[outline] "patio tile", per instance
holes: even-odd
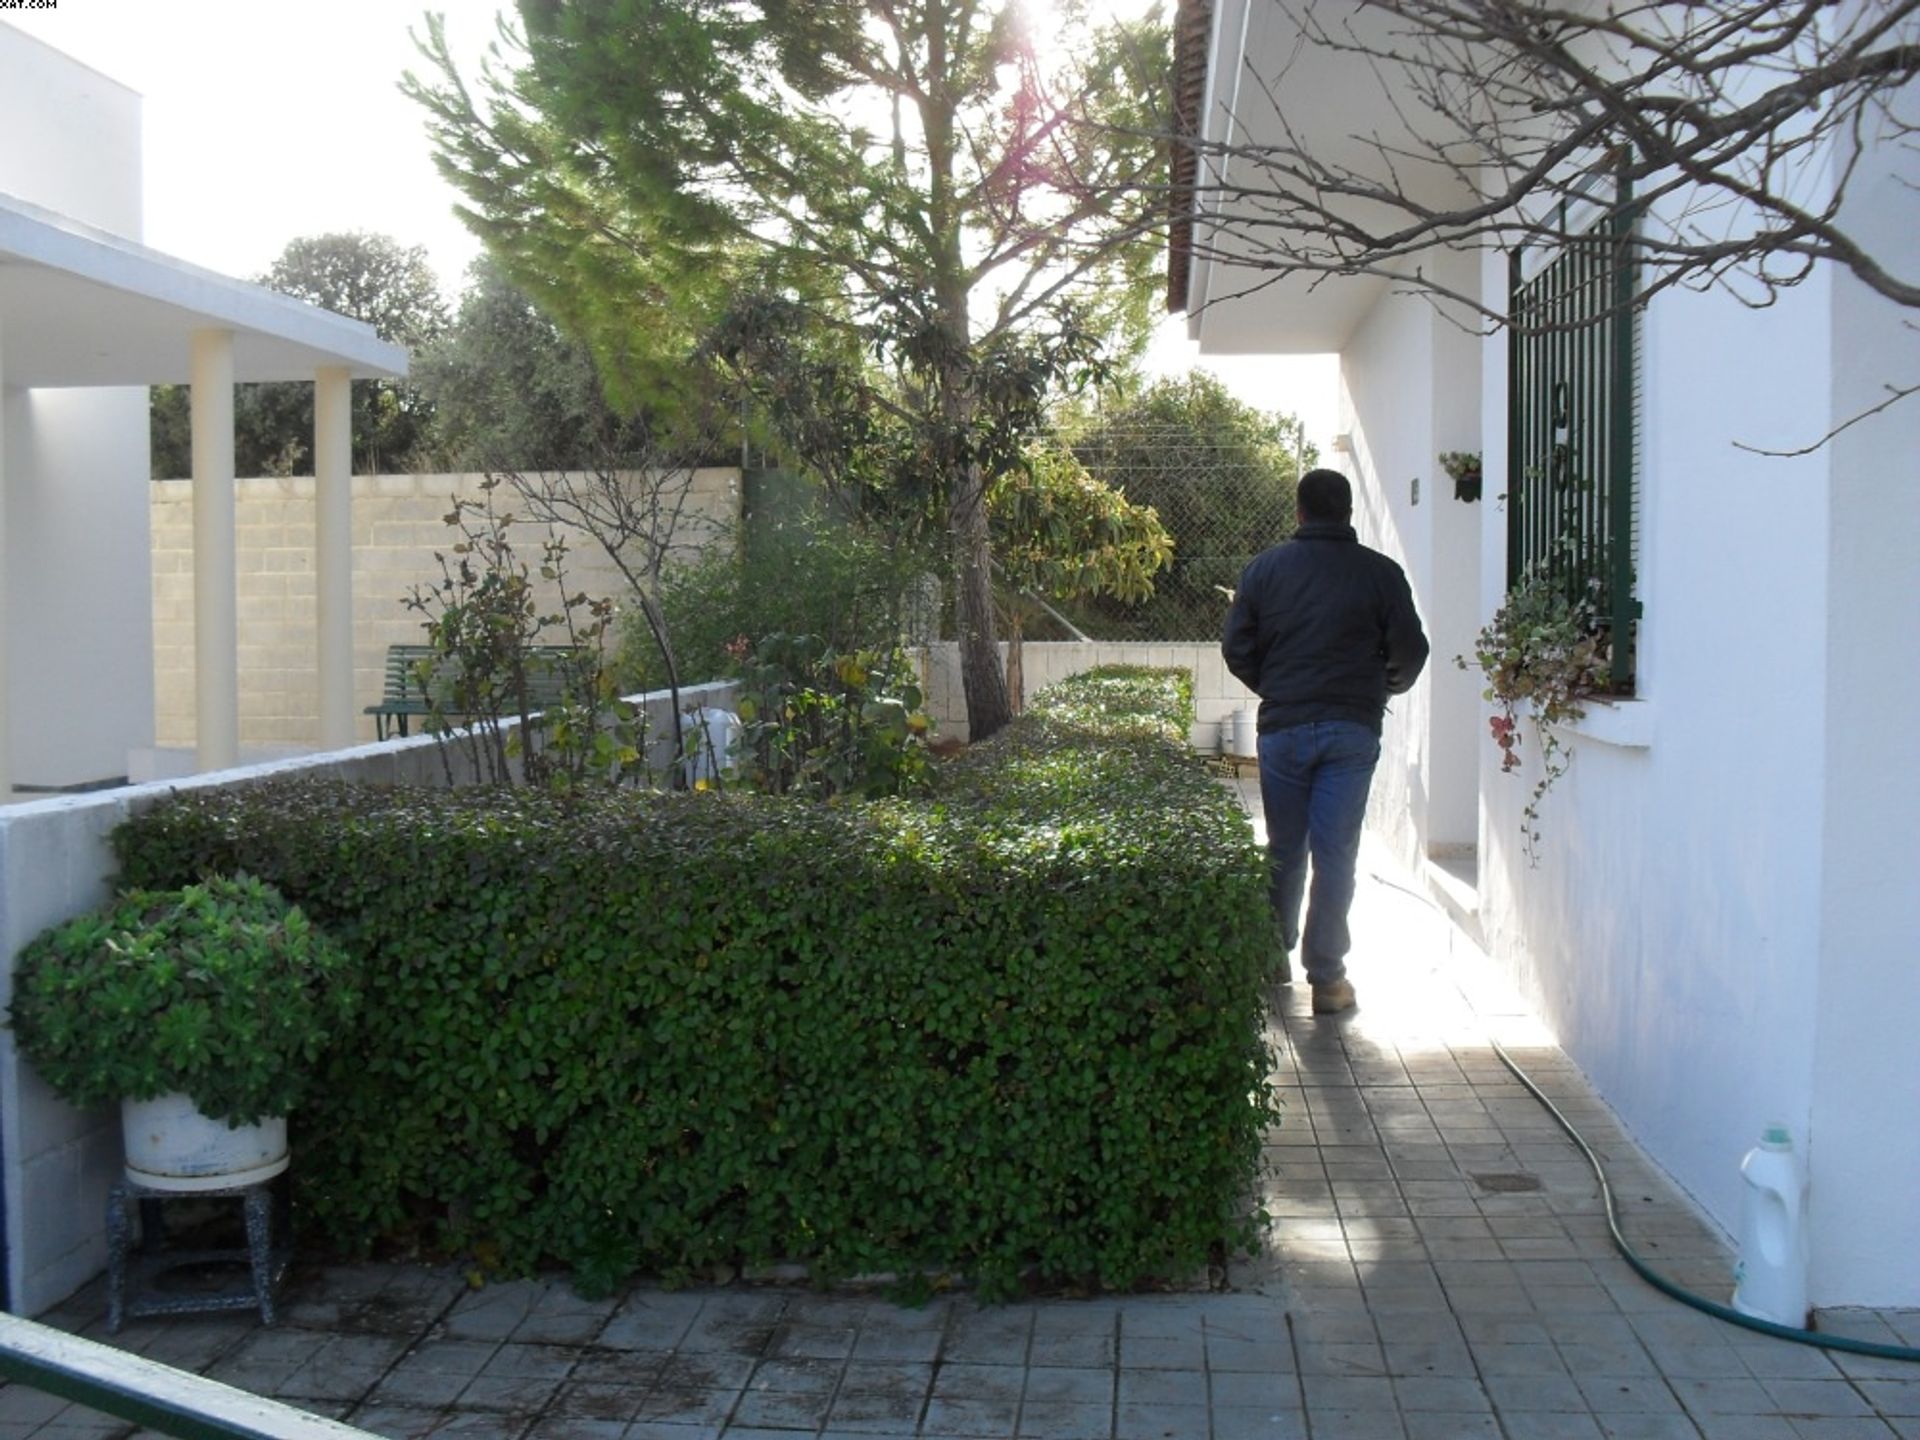
[[[627,1297],[607,1320],[594,1341],[602,1348],[670,1350],[679,1344],[699,1315],[702,1305],[700,1297],[691,1295],[635,1293]]]
[[[1168,1440],[1207,1433],[1209,1418],[1206,1409],[1190,1406],[1122,1403],[1116,1411],[1113,1429],[1115,1440]]]
[[[1483,1440],[1496,1440],[1501,1433],[1493,1416],[1435,1412],[1412,1412],[1402,1416],[1407,1440]]]
[[[1155,1405],[1204,1406],[1208,1400],[1207,1376],[1200,1371],[1140,1370],[1123,1369],[1118,1373],[1117,1396],[1120,1405]]]
[[[1502,1410],[1499,1422],[1509,1440],[1603,1440],[1603,1433],[1594,1419],[1583,1413],[1557,1412],[1509,1412]]]
[[[1249,1371],[1257,1373],[1291,1371],[1295,1368],[1295,1359],[1291,1342],[1284,1334],[1276,1338],[1254,1340],[1245,1338],[1219,1336],[1210,1332],[1206,1338],[1204,1353],[1207,1367],[1214,1373]]]
[[[1116,1351],[1115,1339],[1111,1333],[1045,1334],[1035,1332],[1026,1358],[1033,1366],[1064,1367],[1112,1366]]]
[[[917,1429],[925,1402],[918,1396],[863,1394],[842,1394],[833,1401],[828,1418],[830,1428],[863,1432],[897,1432],[910,1435]]]
[[[938,1399],[1018,1402],[1023,1392],[1027,1372],[1021,1367],[1016,1365],[986,1365],[964,1363],[944,1365],[935,1375],[932,1394]]]
[[[525,1432],[526,1440],[625,1440],[629,1427],[627,1422],[569,1416],[547,1415],[535,1421]]]
[[[377,1403],[388,1406],[441,1408],[452,1404],[471,1381],[468,1375],[416,1369],[395,1370],[378,1382],[370,1398]]]
[[[1575,1381],[1595,1415],[1634,1413],[1679,1414],[1682,1408],[1666,1382],[1656,1376],[1634,1375],[1598,1375],[1576,1372]]]
[[[1405,1440],[1407,1432],[1400,1416],[1394,1413],[1371,1410],[1352,1411],[1331,1409],[1315,1409],[1312,1413],[1312,1440]]]
[[[839,1388],[844,1393],[924,1396],[930,1387],[934,1371],[933,1365],[902,1362],[867,1362],[856,1359],[845,1364]]]
[[[1301,1381],[1307,1409],[1317,1420],[1320,1412],[1396,1411],[1397,1407],[1392,1381],[1385,1378],[1313,1375],[1304,1373]]]
[[[1204,1363],[1205,1339],[1197,1330],[1192,1334],[1176,1337],[1123,1335],[1119,1348],[1120,1362],[1128,1367],[1142,1369],[1199,1369]]]
[[[436,1408],[419,1408],[374,1403],[352,1413],[350,1423],[357,1428],[394,1440],[411,1440],[426,1435],[445,1418],[444,1412]]]
[[[937,1395],[926,1406],[923,1427],[927,1434],[948,1437],[984,1437],[988,1440],[1005,1440],[1013,1435],[1019,1407],[1017,1400],[961,1399]]]
[[[1872,1415],[1872,1410],[1855,1386],[1844,1380],[1769,1380],[1759,1382],[1776,1404],[1780,1413],[1793,1417],[1847,1417]]]
[[[482,1376],[470,1382],[461,1393],[455,1404],[462,1410],[533,1414],[544,1408],[558,1391],[562,1382],[559,1377],[542,1378],[501,1376]]]
[[[787,1431],[802,1430],[812,1432],[824,1424],[832,1406],[831,1396],[820,1393],[810,1394],[774,1391],[750,1391],[741,1397],[733,1412],[731,1435],[741,1426]]]
[[[1578,1386],[1571,1377],[1563,1375],[1522,1374],[1518,1375],[1487,1375],[1484,1386],[1496,1407],[1504,1416],[1508,1411],[1529,1412],[1588,1412],[1588,1405]]]
[[[1669,1382],[1686,1409],[1695,1416],[1720,1415],[1762,1416],[1774,1414],[1778,1408],[1758,1382],[1738,1379],[1681,1377]]]
[[[611,1384],[592,1381],[563,1383],[549,1404],[549,1414],[585,1420],[627,1423],[637,1415],[648,1393],[647,1387]]]
[[[580,1351],[568,1378],[575,1382],[586,1382],[645,1388],[653,1384],[672,1357],[670,1352],[649,1350],[616,1350],[589,1348]]]
[[[635,1422],[723,1425],[741,1398],[740,1392],[731,1389],[707,1390],[662,1386],[648,1393],[641,1403]]]
[[[1062,1368],[1034,1368],[1028,1374],[1024,1396],[1027,1407],[1040,1402],[1112,1405],[1115,1387],[1115,1372],[1106,1369]],[[1204,1375],[1180,1375],[1181,1380],[1199,1381],[1204,1399]]]
[[[1307,1415],[1300,1409],[1241,1408],[1216,1406],[1212,1412],[1212,1440],[1308,1440]],[[1123,1411],[1116,1429],[1116,1440],[1181,1440],[1201,1432],[1184,1428],[1145,1429],[1151,1418],[1143,1416],[1134,1419],[1141,1434],[1129,1428],[1129,1417]],[[1180,1419],[1177,1413],[1167,1418],[1170,1422]]]
[[[1700,1432],[1692,1419],[1682,1414],[1608,1414],[1597,1417],[1603,1434],[1610,1440],[1699,1440]]]
[[[1403,1412],[1427,1411],[1472,1414],[1489,1413],[1493,1405],[1484,1386],[1474,1379],[1468,1378],[1415,1376],[1395,1378],[1392,1383],[1396,1398]]]
[[[1296,1409],[1302,1405],[1302,1389],[1298,1377],[1288,1374],[1218,1373],[1207,1377],[1211,1405],[1216,1409]]]
[[[1113,1433],[1113,1409],[1111,1405],[1062,1401],[1027,1401],[1022,1404],[1016,1434],[1026,1440],[1109,1440]]]

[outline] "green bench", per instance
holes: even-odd
[[[374,716],[378,739],[409,735],[412,718],[467,718],[456,710],[452,697],[458,674],[457,664],[440,657],[430,645],[398,644],[387,647],[382,700],[362,712]],[[528,646],[526,670],[531,711],[540,712],[567,699],[585,656],[575,647],[556,645]]]

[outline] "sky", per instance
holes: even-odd
[[[397,89],[404,71],[427,69],[408,32],[423,32],[426,5],[409,0],[332,0],[321,6],[274,0],[188,0],[169,6],[146,0],[59,0],[54,9],[8,11],[5,20],[141,93],[145,134],[145,244],[169,254],[241,279],[260,276],[293,238],[350,229],[385,233],[404,245],[423,245],[451,302],[479,245],[451,213],[457,196],[434,169],[421,109]],[[1176,319],[1157,340],[1148,366],[1171,373],[1202,362],[1250,404],[1298,413],[1325,456],[1336,421],[1334,369],[1327,358],[1197,360]],[[434,0],[463,73],[474,74],[495,32],[499,0]],[[1104,0],[1136,9],[1141,0]]]

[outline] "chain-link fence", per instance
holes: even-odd
[[[1258,552],[1285,538],[1294,529],[1296,480],[1301,462],[1313,463],[1312,452],[1241,438],[1207,440],[1189,426],[1108,424],[1072,447],[1093,476],[1123,492],[1132,503],[1153,506],[1175,542],[1171,569],[1156,576],[1154,596],[1135,605],[1103,597],[1059,603],[1058,608],[1091,638],[1102,640],[1218,640],[1230,595],[1244,566]]]

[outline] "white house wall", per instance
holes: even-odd
[[[1827,564],[1823,856],[1812,1123],[1815,1303],[1920,1304],[1920,1128],[1911,1122],[1920,1075],[1920,764],[1915,763],[1912,719],[1920,712],[1920,395],[1845,430],[1830,446],[1831,478],[1826,498]],[[1887,383],[1920,383],[1920,342],[1912,320],[1846,275],[1833,284],[1831,420],[1838,425],[1884,398]],[[1920,228],[1920,199],[1882,150],[1868,156],[1852,192],[1848,222],[1878,253],[1913,257]]]
[[[9,446],[7,605],[14,782],[23,786],[63,787],[125,777],[129,751],[153,745],[154,691],[148,509],[148,391],[122,389],[33,390],[16,396],[6,433],[20,442]]]
[[[148,497],[149,443],[146,389],[20,390],[4,390],[6,450],[0,458],[0,503],[7,505],[3,569],[10,673],[0,691],[10,698],[13,780],[22,786],[67,786],[125,776],[130,748],[151,746],[153,705]],[[0,191],[133,240],[141,235],[141,120],[139,95],[9,25],[0,27]]]
[[[1586,734],[1572,735],[1573,767],[1543,804],[1541,864],[1531,869],[1519,853],[1520,812],[1537,772],[1503,775],[1484,759],[1480,915],[1489,941],[1573,1056],[1650,1152],[1730,1231],[1740,1214],[1739,1158],[1772,1118],[1808,1136],[1818,967],[1825,723],[1827,544],[1823,504],[1829,456],[1776,461],[1741,452],[1734,441],[1774,445],[1828,388],[1825,286],[1813,280],[1767,311],[1749,311],[1721,297],[1668,293],[1644,317],[1638,594],[1644,600],[1637,701],[1597,713]],[[1489,489],[1504,488],[1504,435],[1489,435],[1490,448]],[[1483,538],[1490,556],[1504,553],[1504,517],[1490,510]],[[1505,578],[1494,572],[1482,584],[1490,614]],[[1487,370],[1504,384],[1505,362],[1490,353]]]
[[[1476,681],[1453,664],[1453,656],[1468,652],[1479,623],[1479,517],[1484,504],[1455,500],[1451,480],[1438,466],[1440,452],[1479,450],[1479,345],[1474,335],[1423,299],[1390,294],[1372,308],[1342,355],[1342,407],[1353,451],[1326,459],[1356,481],[1355,524],[1363,541],[1396,558],[1405,568],[1434,651],[1426,674],[1413,692],[1391,701],[1368,818],[1407,860],[1472,845],[1477,828],[1476,737],[1481,732]],[[1471,283],[1471,263],[1448,257],[1438,263],[1457,270],[1460,283]]]
[[[13,25],[0,24],[0,190],[133,240],[142,238],[142,185],[141,99],[134,91],[50,47]]]

